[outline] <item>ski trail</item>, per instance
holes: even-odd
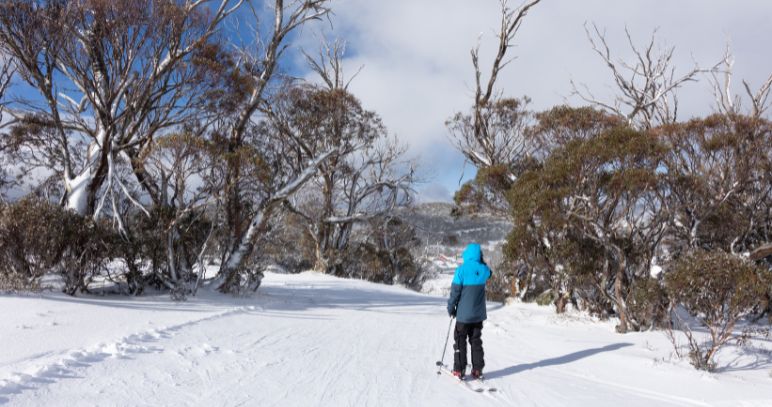
[[[85,402],[69,403],[75,406],[99,404],[122,405],[172,404],[176,405],[353,406],[423,406],[430,405],[459,406],[483,403],[492,406],[505,405],[496,396],[488,397],[460,389],[452,382],[437,380],[433,368],[444,334],[436,329],[436,322],[447,323],[437,313],[444,300],[420,295],[399,289],[388,289],[384,292],[372,285],[336,281],[332,283],[266,284],[253,309],[241,309],[158,331],[167,337],[154,344],[153,353],[133,353],[131,358],[108,357],[87,366],[70,366],[70,380],[59,380],[19,391],[11,401],[14,405],[56,404],[57,399],[79,399],[72,394],[80,388],[100,388],[99,394]],[[134,341],[122,340],[119,347]]]
[[[8,377],[0,379],[0,405],[3,401],[4,396],[15,395],[47,385],[53,384],[62,379],[79,378],[84,370],[111,358],[126,359],[142,354],[161,353],[165,349],[157,344],[161,341],[172,338],[183,328],[242,312],[253,307],[239,307],[230,310],[222,311],[206,317],[174,325],[152,329],[128,335],[116,341],[97,345],[89,348],[72,350],[61,354],[58,361],[51,363],[28,367],[25,372],[17,372]]]
[[[435,363],[441,356],[448,324],[444,298],[422,295],[403,289],[313,274],[293,275],[268,275],[251,304],[165,328],[143,331],[103,345],[67,353],[60,363],[49,364],[2,382],[0,400],[15,406],[59,405],[66,399],[68,407],[100,405],[251,406],[444,406],[503,406],[536,407],[573,406],[614,407],[684,406],[689,407],[722,406],[761,407],[770,391],[739,382],[718,392],[738,397],[714,397],[712,380],[685,369],[652,366],[633,336],[613,335],[594,325],[561,326],[543,322],[526,307],[492,311],[483,331],[488,386],[496,388],[497,392],[474,393],[446,376],[437,376]],[[82,396],[83,389],[94,389],[86,400]]]

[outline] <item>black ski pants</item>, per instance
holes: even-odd
[[[484,353],[481,339],[483,324],[482,322],[472,323],[463,323],[457,322],[455,327],[454,336],[455,341],[454,346],[454,370],[460,371],[464,372],[467,365],[467,340],[471,346],[472,365],[474,370],[482,370],[484,366]]]

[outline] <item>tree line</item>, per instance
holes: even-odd
[[[385,281],[416,284],[412,255],[403,248],[411,240],[391,235],[409,234],[394,213],[411,200],[416,165],[405,157],[405,147],[391,137],[377,114],[368,110],[349,92],[342,66],[343,45],[322,43],[319,54],[304,53],[309,69],[318,76],[313,83],[293,78],[281,68],[293,36],[302,26],[330,18],[329,0],[251,2],[244,0],[10,0],[0,5],[0,124],[3,191],[31,190],[24,199],[3,199],[0,229],[0,274],[9,286],[34,286],[51,270],[63,276],[67,293],[87,291],[91,282],[106,276],[131,294],[140,294],[148,285],[169,290],[176,299],[196,293],[207,268],[215,267],[217,289],[230,294],[257,290],[266,264],[271,262]],[[371,261],[374,271],[353,263]]]
[[[504,248],[506,258],[495,286],[507,296],[553,304],[560,313],[569,305],[600,317],[617,317],[619,333],[657,328],[684,330],[693,365],[707,370],[715,367],[714,355],[719,348],[735,338],[743,318],[757,319],[770,315],[772,294],[772,260],[769,256],[772,239],[772,123],[768,115],[772,76],[757,90],[743,80],[743,96],[733,94],[732,55],[728,49],[718,64],[706,68],[695,66],[681,73],[673,63],[674,49],[657,47],[655,35],[641,48],[625,30],[632,59],[616,59],[603,32],[592,23],[585,26],[589,44],[610,72],[617,94],[609,100],[598,99],[587,86],[573,83],[574,94],[587,105],[583,107],[557,106],[542,112],[532,111],[529,98],[510,98],[495,90],[497,75],[507,62],[506,56],[527,13],[541,1],[530,1],[515,10],[503,2],[498,48],[487,83],[483,78],[478,48],[471,51],[477,89],[471,110],[455,114],[447,123],[453,142],[479,172],[455,194],[458,216],[478,212],[496,212],[511,219],[514,225]],[[705,78],[714,87],[714,110],[708,116],[683,119],[678,116],[678,92],[685,84]],[[694,317],[708,330],[710,339],[704,342],[692,331]]]

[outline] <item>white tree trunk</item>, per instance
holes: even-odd
[[[96,141],[90,145],[86,156],[86,164],[82,171],[77,175],[73,177],[66,173],[64,182],[67,195],[66,204],[66,208],[82,216],[89,215],[90,200],[94,198],[90,196],[90,190],[96,180],[98,170],[99,162],[108,139],[108,135],[103,126],[100,126]]]
[[[240,239],[236,249],[230,254],[220,270],[220,277],[223,281],[220,285],[220,291],[229,292],[233,289],[234,281],[238,272],[244,268],[245,263],[253,251],[258,237],[265,227],[275,205],[286,199],[309,181],[318,172],[319,166],[338,151],[336,148],[317,157],[299,174],[271,197],[267,199],[253,217],[246,232]]]
[[[88,211],[88,188],[94,179],[94,173],[88,168],[76,177],[70,179],[66,179],[65,182],[67,193],[66,208],[82,216],[86,216]]]

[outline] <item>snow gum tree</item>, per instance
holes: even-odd
[[[14,75],[14,71],[9,60],[0,52],[0,133],[4,127],[4,112],[6,100],[4,97]],[[5,199],[3,194],[5,190],[12,182],[6,169],[10,164],[6,151],[9,147],[0,137],[0,202],[3,202]]]
[[[668,148],[664,164],[667,176],[667,192],[668,204],[664,209],[669,211],[673,238],[681,244],[672,246],[673,251],[690,249],[721,250],[736,254],[750,251],[762,244],[770,241],[770,206],[772,202],[772,157],[769,146],[772,141],[772,124],[764,119],[745,116],[716,115],[703,119],[694,119],[687,122],[660,127],[655,131]]]
[[[568,302],[572,300],[573,289],[561,259],[576,253],[571,250],[561,249],[552,243],[566,242],[565,230],[559,222],[553,223],[554,218],[535,213],[530,189],[523,189],[526,184],[540,190],[538,180],[530,182],[526,179],[517,185],[519,190],[509,192],[507,205],[512,208],[513,230],[504,251],[511,263],[510,294],[525,299],[551,289],[560,313]],[[594,138],[605,132],[624,125],[624,121],[615,116],[590,108],[573,108],[565,106],[559,106],[548,111],[536,114],[536,123],[529,131],[531,135],[536,163],[534,168],[522,175],[529,177],[534,177],[554,152],[565,147],[570,143],[583,142]]]
[[[475,179],[463,185],[454,198],[459,210],[458,214],[479,212],[484,213],[494,213],[503,215],[508,212],[506,193],[520,174],[533,164],[532,157],[534,145],[528,134],[533,115],[528,109],[529,99],[502,99],[486,102],[484,106],[476,108],[470,113],[458,113],[445,123],[448,128],[457,146],[478,169]],[[478,120],[485,124],[478,130]],[[484,132],[483,137],[474,136],[478,132]]]
[[[772,240],[772,155],[769,146],[772,141],[772,128],[768,120],[750,115],[727,113],[660,127],[654,131],[668,147],[664,162],[666,181],[664,192],[666,203],[662,209],[667,215],[669,230],[663,260],[676,259],[681,255],[697,250],[726,252],[739,257],[763,247]],[[772,295],[771,286],[764,295],[768,305]],[[770,311],[769,304],[765,310],[760,310],[758,317]],[[764,264],[764,256],[757,256],[757,260]]]
[[[269,87],[285,50],[287,38],[292,32],[310,21],[319,20],[329,13],[328,0],[310,0],[286,2],[282,0],[276,0],[272,3],[272,26],[264,32],[258,29],[249,43],[257,45],[239,48],[233,83],[238,91],[235,98],[223,94],[226,103],[211,131],[224,147],[224,157],[225,165],[221,174],[222,182],[218,188],[222,193],[226,217],[227,237],[221,248],[223,259],[219,273],[220,282],[219,289],[224,292],[235,292],[245,289],[255,290],[259,285],[262,273],[249,267],[250,258],[259,239],[265,231],[272,212],[314,176],[320,165],[337,151],[325,151],[316,156],[293,156],[294,164],[282,163],[276,166],[296,170],[291,172],[277,171],[266,184],[270,187],[255,191],[250,185],[252,180],[242,172],[244,167],[250,167],[255,157],[248,151],[262,151],[253,149],[254,141],[268,149],[275,145],[287,146],[300,140],[280,136],[272,138],[268,144],[262,136],[257,122],[260,111],[269,104]],[[250,3],[255,19],[262,14]]]
[[[524,173],[511,189],[510,198],[517,226],[510,238],[508,249],[511,254],[541,246],[540,250],[557,254],[542,257],[552,273],[557,273],[556,282],[562,292],[576,288],[583,290],[578,296],[595,304],[609,303],[621,320],[617,330],[623,332],[641,328],[641,320],[629,311],[628,296],[638,280],[648,278],[653,252],[662,236],[664,227],[656,212],[659,197],[658,188],[662,178],[657,172],[663,147],[648,135],[625,126],[620,126],[606,130],[586,140],[578,138],[570,141],[550,154],[540,169]],[[558,258],[561,264],[550,264]]]
[[[212,38],[220,23],[239,6],[241,2],[220,1],[124,0],[90,0],[64,1],[10,0],[0,5],[0,50],[8,56],[22,81],[38,93],[31,99],[16,97],[5,111],[12,119],[19,146],[35,143],[34,152],[27,156],[29,165],[46,168],[61,178],[63,190],[61,200],[64,206],[84,216],[99,216],[107,190],[124,190],[115,174],[121,159],[129,164],[142,162],[132,159],[138,157],[157,134],[186,122],[194,114],[197,90],[202,82],[192,58],[195,52]],[[141,185],[149,190],[152,186],[145,183],[143,167],[132,168]]]
[[[406,149],[390,136],[377,113],[364,109],[359,100],[350,93],[341,69],[342,46],[337,44],[328,48],[319,60],[308,59],[311,65],[320,77],[324,86],[297,86],[282,94],[269,113],[270,123],[277,131],[304,140],[301,144],[308,156],[315,156],[329,150],[336,152],[319,166],[318,174],[303,189],[298,198],[287,201],[285,207],[305,220],[307,232],[314,244],[314,269],[325,272],[347,267],[341,263],[343,254],[349,248],[356,225],[362,226],[377,218],[391,216],[396,208],[407,204],[410,200],[414,178],[413,164],[403,159]]]
[[[184,299],[187,295],[194,294],[203,276],[203,256],[211,239],[219,213],[216,196],[201,179],[207,176],[212,165],[208,142],[197,134],[185,133],[175,133],[158,138],[149,149],[144,161],[147,175],[157,186],[159,205],[155,205],[147,212],[135,211],[133,230],[125,238],[130,241],[128,247],[140,246],[150,250],[144,251],[135,259],[127,259],[127,263],[147,259],[153,259],[153,277],[169,289],[174,299]],[[130,289],[141,289],[141,284],[130,285]]]
[[[516,99],[501,97],[496,90],[496,82],[501,71],[509,62],[506,58],[507,51],[512,47],[517,34],[529,11],[542,0],[530,1],[515,9],[510,8],[508,0],[501,3],[501,16],[496,53],[487,82],[483,80],[479,46],[471,50],[472,63],[475,70],[475,95],[473,105],[469,113],[458,113],[446,122],[452,141],[469,162],[477,168],[478,172],[475,180],[465,184],[455,197],[458,215],[468,212],[483,211],[506,214],[508,211],[505,193],[523,170],[528,167],[530,148],[525,131],[532,116],[527,108],[529,102],[528,98]]]

